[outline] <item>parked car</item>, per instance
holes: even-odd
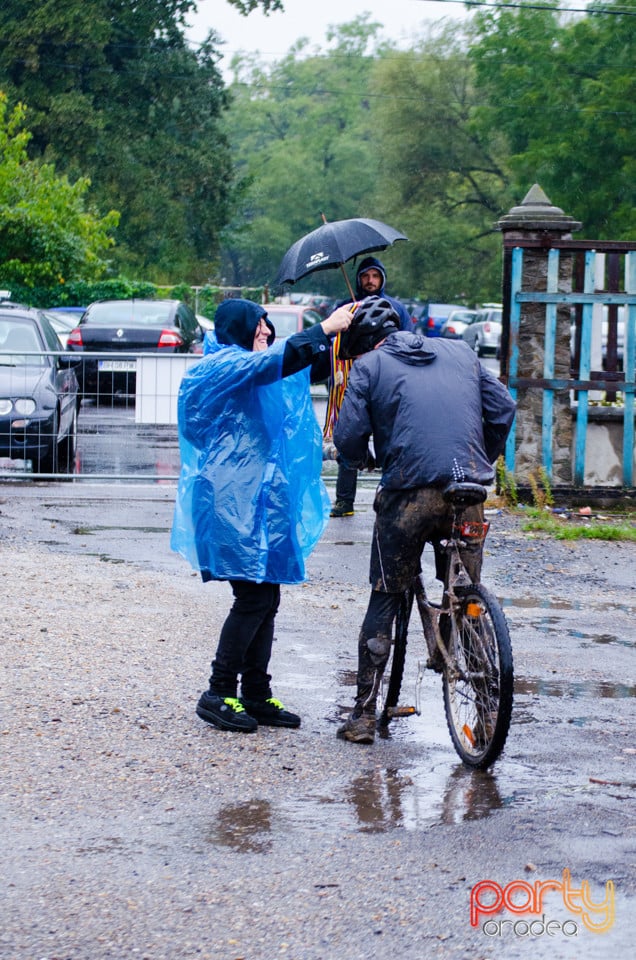
[[[50,308],[44,311],[44,312],[58,335],[63,347],[66,348],[69,334],[77,325],[79,317],[84,312],[84,308],[78,308],[73,313],[67,309],[55,308]]]
[[[414,318],[415,330],[423,333],[429,337],[436,337],[440,336],[442,325],[451,313],[458,310],[464,310],[465,308],[457,304],[435,303],[428,303]]]
[[[78,405],[78,383],[75,371],[79,359],[64,354],[62,344],[45,312],[17,304],[2,302],[0,306],[0,457],[31,461],[35,473],[73,472],[75,463]]]
[[[462,332],[469,324],[476,319],[476,310],[461,309],[452,311],[442,325],[440,332],[441,337],[453,339],[461,339]]]
[[[478,356],[487,354],[497,355],[499,349],[502,326],[502,309],[498,307],[489,307],[478,310],[474,319],[465,328],[461,334],[462,339],[469,344]]]
[[[308,328],[324,319],[314,307],[297,304],[265,303],[263,307],[276,330],[276,339],[282,339]]]
[[[163,354],[200,353],[203,339],[203,331],[193,311],[186,303],[176,300],[131,299],[127,300],[97,300],[86,308],[79,323],[69,334],[67,348],[71,351],[110,354],[103,359],[92,357],[83,361],[79,374],[81,392],[85,397],[92,396],[103,400],[134,395],[136,386],[136,355],[147,352]]]

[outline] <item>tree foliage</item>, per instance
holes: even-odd
[[[282,0],[227,0],[231,5],[237,8],[241,14],[246,15],[260,7],[265,14],[276,11],[283,11],[283,5]]]
[[[4,0],[0,12],[0,81],[13,105],[20,100],[29,105],[32,133],[29,154],[52,162],[71,177],[90,176],[94,201],[104,210],[114,206],[122,211],[114,264],[142,271],[155,278],[180,274],[194,280],[208,274],[218,252],[218,235],[227,217],[232,181],[230,154],[218,121],[227,104],[213,33],[196,51],[188,47],[182,27],[194,0],[66,0],[30,0],[27,17],[23,0]]]
[[[478,35],[471,51],[482,101],[478,124],[482,130],[499,129],[508,140],[518,197],[536,180],[567,213],[582,221],[586,235],[601,239],[633,237],[636,226],[636,36],[636,0],[609,0],[591,7],[588,15],[574,20],[555,13],[552,4],[544,10],[511,8],[481,13],[476,16]]]
[[[500,287],[500,238],[494,223],[507,210],[510,196],[505,144],[495,128],[480,130],[472,123],[477,104],[473,70],[459,29],[442,28],[410,49],[378,61],[374,75],[376,149],[380,159],[378,194],[385,200],[392,218],[399,221],[412,242],[402,250],[396,280],[415,294],[433,300],[469,302],[494,298]]]
[[[294,240],[322,224],[322,213],[329,220],[358,216],[374,216],[382,220],[383,208],[375,205],[372,198],[377,171],[377,157],[372,145],[373,134],[369,87],[378,25],[359,18],[329,34],[333,46],[324,54],[311,53],[302,40],[282,60],[267,68],[254,55],[234,58],[235,79],[231,86],[232,105],[228,119],[228,135],[232,140],[235,169],[241,185],[241,200],[234,219],[225,235],[224,264],[226,281],[237,284],[273,278],[282,255]],[[313,288],[342,290],[343,280],[329,271],[311,278]]]
[[[86,197],[90,182],[83,177],[72,184],[66,177],[56,176],[54,165],[28,160],[27,149],[30,135],[23,125],[25,110],[20,104],[8,113],[5,95],[0,94],[0,283],[9,286],[16,284],[33,288],[67,281],[79,277],[98,277],[106,268],[105,256],[112,244],[112,234],[119,216],[113,211],[101,220],[86,207]]]

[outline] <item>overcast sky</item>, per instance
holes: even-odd
[[[448,0],[355,0],[284,0],[285,13],[272,13],[267,17],[256,11],[244,18],[225,0],[199,0],[197,14],[190,14],[188,35],[194,42],[203,40],[208,30],[214,29],[225,42],[223,70],[228,69],[231,56],[239,50],[254,52],[258,51],[264,60],[279,60],[300,36],[308,37],[312,44],[324,44],[327,28],[331,25],[349,22],[361,13],[368,12],[371,19],[384,25],[383,35],[398,43],[406,43],[421,29],[423,22],[431,22],[445,18],[466,18],[470,15],[462,3]]]

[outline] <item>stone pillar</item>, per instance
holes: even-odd
[[[497,222],[504,239],[504,321],[510,317],[510,273],[511,247],[518,241],[539,241],[541,245],[524,250],[524,262],[522,288],[524,292],[546,292],[549,248],[552,240],[568,240],[582,225],[552,204],[541,188],[535,183],[519,206],[514,207]],[[515,479],[523,485],[542,465],[542,416],[543,390],[539,388],[519,388],[517,398]],[[545,304],[521,303],[517,376],[538,380],[544,377]],[[572,483],[572,444],[573,430],[569,389],[554,394],[553,472],[552,481],[555,486]],[[569,305],[557,307],[557,322],[554,379],[568,379],[570,375],[570,334],[571,312]],[[573,288],[574,261],[572,256],[561,251],[559,265],[558,290],[570,293]],[[502,375],[505,380],[508,359],[505,355],[502,359]],[[501,343],[505,352],[508,341],[506,329]]]

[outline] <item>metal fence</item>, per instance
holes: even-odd
[[[125,356],[118,353],[81,354],[95,359],[100,366],[98,385],[85,386],[78,407],[76,440],[72,445],[72,458],[61,458],[56,472],[38,471],[35,462],[20,458],[18,445],[14,445],[10,457],[0,455],[0,480],[130,481],[175,482],[179,477],[180,461],[177,425],[177,396],[180,382],[187,368],[200,360],[200,356],[144,354]],[[318,421],[322,427],[326,411],[327,391],[323,384],[312,387],[312,397]],[[328,483],[335,474],[336,463],[326,461],[323,474]],[[20,373],[13,376],[14,394],[22,394]],[[81,379],[81,365],[77,377]],[[0,430],[9,430],[6,424]]]
[[[507,250],[508,280],[503,294],[506,304],[502,348],[502,374],[515,399],[524,391],[539,391],[542,395],[542,409],[539,423],[541,463],[548,476],[552,476],[555,435],[555,405],[557,393],[569,392],[574,426],[572,476],[575,487],[586,486],[586,462],[590,457],[590,423],[593,416],[598,421],[599,407],[619,425],[622,433],[620,448],[620,475],[616,484],[631,489],[634,484],[634,396],[636,385],[636,251],[634,243],[563,240],[547,244],[535,241],[510,244]],[[521,338],[524,304],[544,309],[543,348],[543,369],[530,377],[519,375],[523,347]],[[555,351],[558,335],[556,310],[568,310],[570,332],[571,366],[569,378],[555,377]],[[528,250],[536,258],[544,249],[547,261],[545,290],[527,289],[525,260]],[[564,257],[573,259],[572,290],[563,290],[560,280],[560,263]],[[506,466],[514,474],[518,453],[514,427],[507,443]]]

